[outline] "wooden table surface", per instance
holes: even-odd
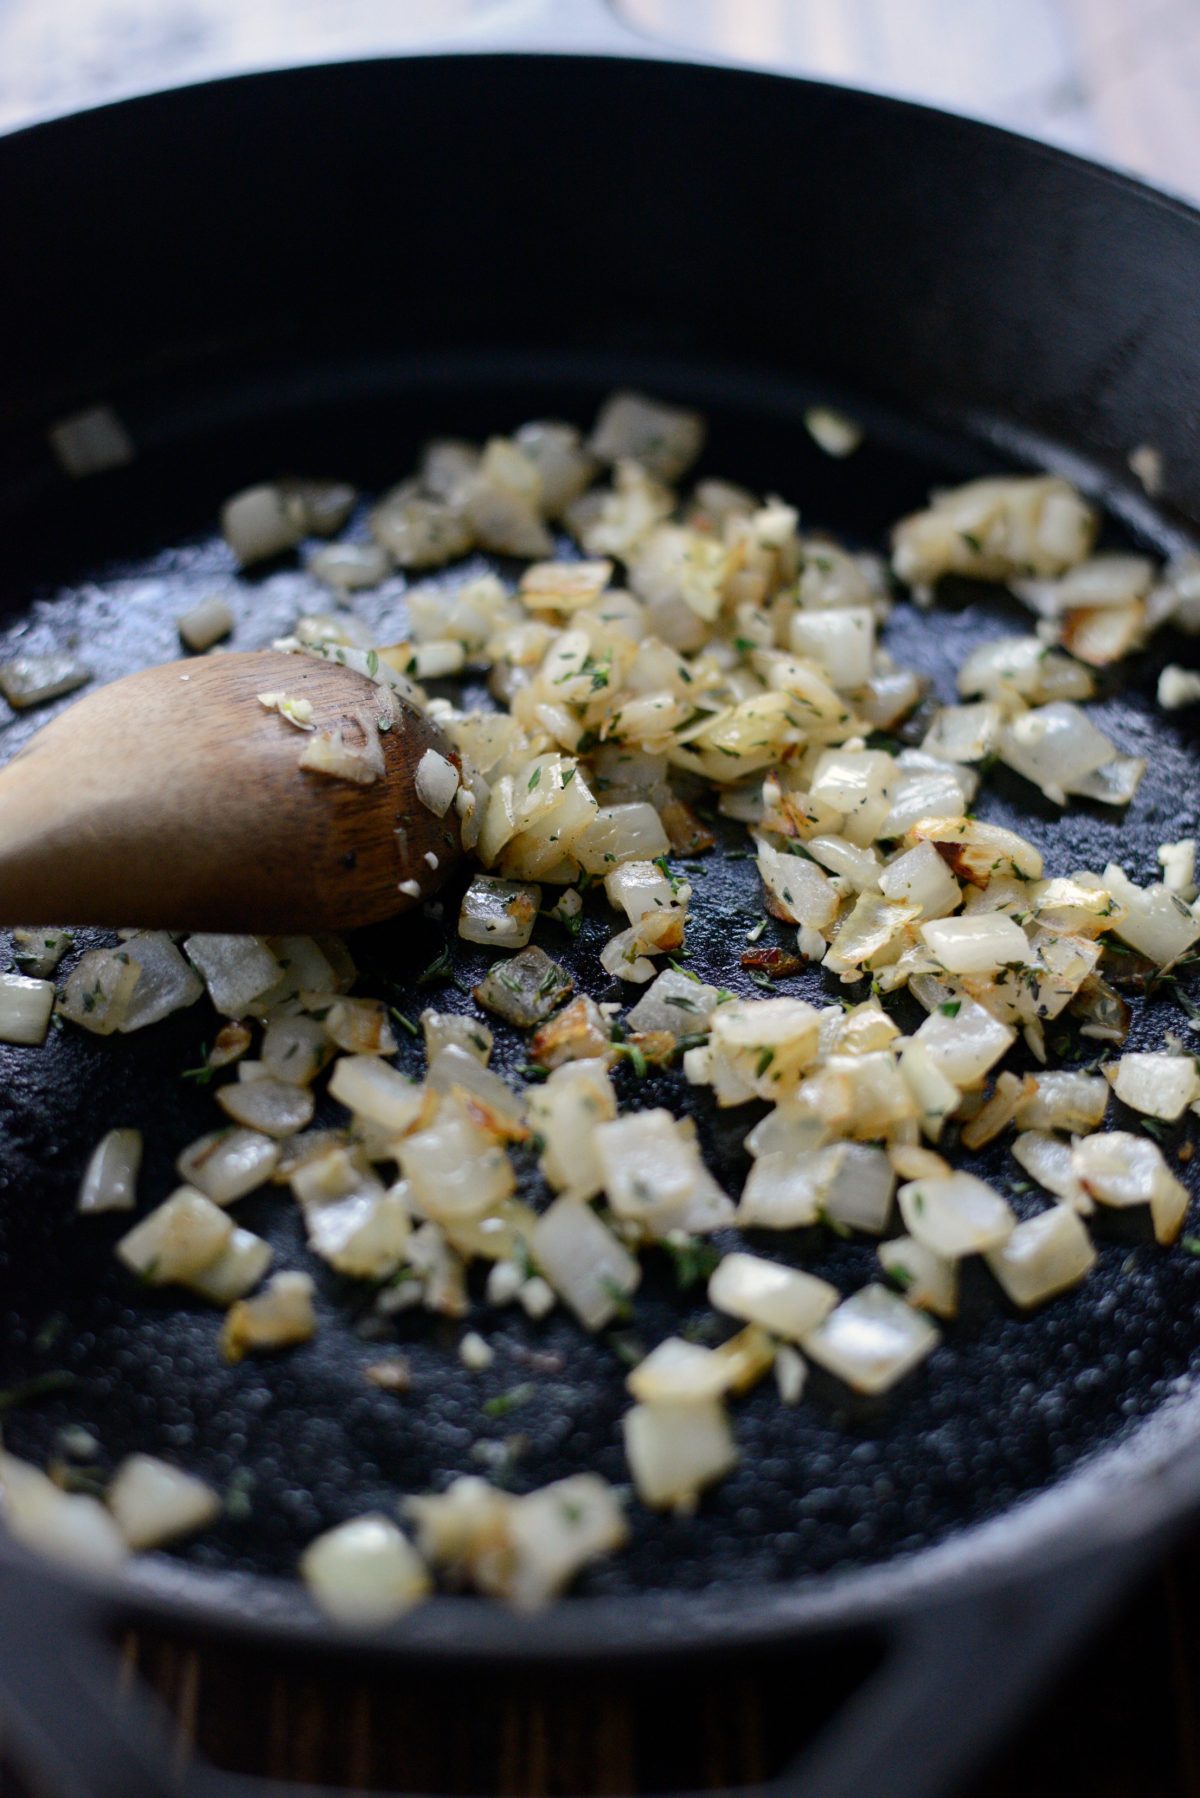
[[[802,1694],[786,1661],[654,1679],[612,1676],[548,1690],[509,1680],[447,1698],[437,1682],[371,1684],[263,1666],[255,1656],[200,1657],[189,1645],[147,1640],[126,1643],[127,1673],[139,1668],[172,1703],[182,1761],[196,1740],[215,1761],[283,1781],[319,1781],[425,1793],[608,1794],[732,1787],[769,1775],[830,1700],[825,1690]],[[710,49],[725,57],[868,86],[987,118],[1127,168],[1177,192],[1200,198],[1200,0],[624,0],[624,12],[645,33]],[[405,48],[448,30],[529,17],[534,0],[258,0],[0,0],[0,129],[132,91],[244,68]],[[1040,1700],[1034,1713],[957,1798],[1200,1798],[1200,1531],[1164,1562]],[[0,1798],[43,1797],[0,1765]],[[845,1671],[830,1669],[830,1692]]]

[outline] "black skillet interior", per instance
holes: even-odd
[[[530,66],[462,63],[325,71],[262,84],[276,129],[265,133],[247,82],[122,109],[21,141],[6,206],[32,227],[36,185],[71,164],[85,187],[71,239],[92,238],[97,340],[82,348],[56,314],[87,309],[62,280],[45,319],[25,294],[7,337],[29,352],[14,362],[3,647],[76,643],[100,679],[176,654],[175,619],[195,597],[220,590],[237,612],[234,647],[259,647],[327,597],[291,562],[240,579],[211,526],[220,497],[245,480],[289,470],[345,474],[370,492],[405,473],[430,433],[482,435],[546,413],[585,421],[608,386],[628,382],[702,406],[712,422],[704,468],[796,501],[807,523],[870,546],[933,485],[1012,462],[982,441],[999,385],[1025,372],[1024,424],[1091,451],[1093,487],[1115,481],[1112,451],[1151,434],[1118,418],[1124,384],[1153,412],[1159,359],[1119,329],[1127,359],[1096,384],[1112,321],[1071,322],[1043,286],[1038,303],[1065,365],[1049,382],[1041,340],[1022,336],[1029,297],[1000,283],[996,303],[1014,331],[1004,362],[967,376],[961,342],[948,340],[939,423],[922,423],[921,358],[934,356],[941,312],[970,320],[982,273],[959,258],[951,226],[976,214],[956,182],[939,228],[900,253],[924,214],[903,182],[879,267],[862,268],[871,241],[817,182],[791,191],[801,239],[843,261],[842,327],[804,291],[793,231],[774,234],[737,331],[728,258],[746,255],[770,209],[760,189],[702,152],[705,107],[719,100],[766,158],[793,132],[840,194],[877,208],[876,180],[900,142],[932,169],[962,128],[954,122],[784,83],[603,64],[567,64],[555,92],[563,160],[533,157],[528,107],[547,92]],[[314,1342],[285,1356],[224,1368],[210,1311],[132,1287],[109,1252],[120,1224],[76,1222],[72,1197],[91,1143],[115,1122],[146,1131],[145,1198],[169,1191],[174,1154],[217,1118],[209,1093],[187,1078],[214,1020],[200,1007],[116,1044],[64,1031],[43,1051],[0,1049],[0,1353],[5,1385],[62,1372],[64,1387],[5,1418],[6,1445],[44,1460],[67,1422],[93,1430],[106,1468],[135,1447],[181,1461],[232,1494],[224,1521],[179,1552],[190,1567],[242,1576],[288,1574],[307,1539],[336,1520],[489,1468],[519,1491],[587,1466],[621,1483],[625,1356],[706,1315],[702,1285],[682,1290],[669,1258],[653,1256],[629,1321],[595,1341],[558,1315],[540,1324],[482,1307],[472,1318],[498,1353],[482,1376],[460,1366],[455,1327],[409,1313],[393,1330],[414,1374],[403,1400],[372,1389],[362,1372],[381,1349],[360,1330],[371,1295],[318,1270],[322,1327]],[[1101,1220],[1101,1264],[1087,1285],[1028,1318],[1010,1312],[984,1278],[968,1280],[964,1314],[926,1366],[879,1407],[856,1407],[816,1379],[795,1410],[764,1386],[737,1406],[741,1465],[687,1521],[634,1511],[629,1549],[587,1574],[580,1589],[605,1596],[725,1587],[734,1619],[741,1593],[908,1556],[1041,1490],[1158,1406],[1195,1364],[1200,1261]],[[1152,704],[1157,667],[1187,649],[1162,638],[1095,714],[1121,748],[1147,756],[1148,774],[1128,814],[1082,805],[1063,818],[1014,777],[993,776],[979,809],[1033,837],[1061,871],[1119,859],[1136,879],[1155,877],[1157,844],[1195,831],[1197,755],[1185,717],[1164,718]],[[487,958],[454,940],[455,886],[444,916],[379,928],[354,942],[365,991],[385,991],[411,1019],[425,1003],[459,1010]],[[547,274],[547,248],[514,198],[504,240],[449,125],[485,94],[508,123],[490,179],[513,199],[517,171],[533,169],[534,209],[565,205],[564,312],[510,272],[513,254]],[[701,866],[687,964],[707,979],[754,994],[740,963],[746,930],[762,915],[756,875],[733,834]],[[929,616],[899,605],[886,641],[947,698],[965,650],[1028,619],[999,592],[957,588]],[[72,487],[22,456],[41,422],[91,398],[114,399],[145,449],[131,468]],[[1107,178],[969,127],[960,142],[1001,210],[1022,170],[1034,206],[1046,180],[1071,186],[1083,239]],[[383,201],[412,201],[434,238],[409,270],[388,236],[370,309],[340,287],[335,321],[325,245],[378,227]],[[715,1114],[674,1076],[637,1079],[622,1069],[623,1100],[692,1110],[711,1166],[736,1191],[748,1113]],[[852,1288],[873,1277],[874,1247],[813,1232],[754,1243]],[[845,464],[823,458],[799,426],[804,404],[832,392],[868,422],[867,444]],[[347,217],[332,210],[328,163],[374,167],[392,139],[397,167],[420,147],[441,173],[437,208],[422,178],[346,189]],[[163,218],[169,184],[211,149],[215,198],[189,194],[190,230],[137,245],[128,210]],[[270,1190],[242,1203],[243,1221],[272,1239],[278,1266],[308,1265],[290,1204]],[[576,943],[547,922],[538,936],[594,992],[608,916],[594,901]],[[90,130],[136,190],[107,244],[96,217],[111,180],[88,161]],[[1113,204],[1200,251],[1189,216],[1112,183]],[[618,102],[629,101],[619,153],[595,188],[582,151]],[[135,317],[173,293],[149,360],[108,289],[119,278]],[[1187,1026],[1167,987],[1137,1021],[1138,1047]],[[399,636],[404,583],[398,577],[352,608]],[[611,184],[628,194],[639,148],[660,177],[642,210],[611,208]],[[466,193],[476,193],[475,301],[461,314]],[[714,279],[669,338],[660,315],[711,262]],[[672,199],[680,267],[652,250],[645,213],[663,218]],[[198,296],[173,284],[191,260],[218,326],[197,345]],[[302,140],[313,113],[329,129],[355,105],[363,138]],[[849,379],[854,320],[876,322],[858,392]],[[268,189],[281,212],[254,258],[252,224]],[[1091,398],[1065,378],[1091,330]],[[1158,550],[1178,541],[1178,517],[1159,527],[1142,511],[1143,540]],[[171,150],[164,171],[131,156],[157,130]],[[809,970],[782,989],[818,1000],[834,989]],[[978,1164],[1011,1192],[1015,1166],[1000,1151]],[[880,342],[909,332],[908,360],[880,364]],[[287,330],[272,310],[293,276],[299,293]],[[934,294],[917,303],[936,243],[945,252]],[[514,1068],[525,1046],[499,1030],[498,1064]],[[418,983],[449,941],[451,979]],[[417,358],[402,349],[424,322],[436,350]],[[1192,469],[1168,460],[1168,488],[1179,499]],[[41,719],[5,726],[7,755]],[[251,192],[230,184],[236,143]],[[598,300],[578,259],[586,251],[597,267]],[[301,188],[310,231],[288,209]],[[1034,273],[1015,253],[1007,282]],[[585,197],[603,216],[580,230]],[[1169,414],[1157,442],[1182,441]],[[889,284],[915,309],[896,314]],[[419,1065],[406,1035],[400,1064]]]

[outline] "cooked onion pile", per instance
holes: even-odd
[[[1162,845],[1160,881],[1137,882],[1120,866],[1046,868],[1035,844],[973,811],[987,771],[999,761],[1055,805],[1127,806],[1145,769],[1090,716],[1097,678],[1167,622],[1200,631],[1200,565],[1093,550],[1097,515],[1065,480],[1050,476],[985,479],[944,494],[895,528],[891,572],[925,605],[943,574],[1006,583],[1035,616],[1029,635],[998,637],[967,657],[947,705],[881,646],[893,592],[885,565],[804,530],[793,506],[711,479],[677,490],[704,442],[698,416],[624,393],[607,402],[590,436],[541,421],[483,446],[441,441],[369,514],[370,539],[327,543],[309,564],[342,600],[391,571],[439,568],[476,548],[522,559],[520,574],[409,588],[404,639],[378,643],[348,608],[299,619],[286,647],[342,661],[428,708],[454,752],[426,754],[415,773],[418,802],[457,823],[478,867],[461,900],[458,935],[497,952],[467,1015],[424,1011],[425,1078],[398,1072],[392,1015],[359,987],[351,952],[341,940],[134,933],[78,959],[55,995],[49,979],[67,941],[62,932],[17,932],[22,973],[0,977],[0,1035],[40,1041],[51,1011],[98,1035],[141,1029],[206,994],[225,1022],[207,1055],[225,1125],[179,1151],[179,1187],[133,1222],[116,1251],[137,1278],[218,1308],[213,1350],[231,1361],[300,1344],[317,1329],[310,1272],[273,1268],[270,1245],[236,1223],[230,1207],[268,1182],[291,1194],[316,1260],[373,1288],[379,1317],[418,1307],[468,1324],[468,1269],[485,1263],[486,1307],[519,1306],[535,1319],[562,1305],[590,1333],[628,1315],[650,1247],[701,1258],[722,1340],[662,1340],[629,1373],[624,1448],[639,1503],[686,1511],[737,1462],[736,1399],[769,1375],[784,1405],[803,1401],[810,1363],[854,1393],[882,1395],[921,1364],[955,1320],[961,1262],[978,1255],[1013,1306],[1037,1307],[1089,1276],[1097,1208],[1145,1207],[1159,1244],[1178,1239],[1189,1199],[1161,1135],[1200,1107],[1198,1061],[1180,1040],[1123,1055],[1131,1012],[1117,984],[1179,976],[1200,943],[1194,840]],[[542,1604],[626,1533],[619,1494],[587,1470],[518,1498],[477,1476],[340,1526],[310,1545],[302,1569],[317,1602],[342,1621],[380,1624],[426,1596],[434,1576],[524,1605]],[[216,1499],[191,1476],[142,1456],[124,1464],[100,1505],[9,1456],[0,1470],[9,1527],[35,1545],[96,1565],[204,1526]],[[702,907],[712,805],[745,828],[769,915],[787,927],[794,951],[749,932],[743,965],[764,993],[714,989],[688,972],[688,927]],[[745,1107],[750,1171],[740,1194],[726,1193],[705,1164],[693,1123],[663,1107],[621,1111],[611,1073],[617,1061],[668,1068],[721,1109]],[[223,529],[246,563],[342,528],[355,496],[336,482],[257,486],[228,502]],[[848,1294],[770,1252],[814,1226],[878,1240],[878,1278]],[[81,1184],[81,1212],[134,1209],[141,1139],[118,1129],[99,1142]],[[383,766],[313,731],[302,702],[274,692],[259,698],[296,732],[298,767],[362,784]],[[551,953],[602,889],[614,924],[587,995]],[[528,1036],[525,1085],[494,1072],[488,1013]],[[1011,1191],[982,1181],[954,1158],[1004,1138],[1013,1156]],[[420,684],[484,670],[496,708],[468,711]],[[20,667],[4,683],[17,704],[64,690],[74,671]],[[857,428],[824,412],[809,427],[830,454],[852,454]],[[818,1005],[775,984],[819,962],[828,978]],[[463,1328],[461,1362],[482,1373],[494,1357],[479,1329]],[[703,1237],[744,1227],[761,1247],[706,1253]],[[518,1192],[520,1158],[534,1157],[546,1191],[536,1204]],[[1164,703],[1183,703],[1193,677],[1175,669]],[[340,1121],[311,1129],[322,1087]],[[221,619],[180,624],[208,643]],[[1039,1208],[1009,1202],[1029,1176]],[[1110,1127],[1114,1093],[1131,1127]]]

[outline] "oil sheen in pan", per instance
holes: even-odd
[[[0,1048],[0,1357],[6,1383],[64,1369],[76,1383],[5,1421],[12,1450],[44,1460],[64,1423],[86,1423],[111,1461],[136,1448],[158,1453],[239,1494],[223,1521],[177,1552],[193,1569],[286,1576],[311,1536],[346,1516],[484,1469],[476,1444],[520,1490],[586,1467],[623,1483],[624,1352],[708,1315],[702,1285],[681,1291],[667,1256],[650,1255],[632,1321],[595,1340],[559,1313],[538,1325],[510,1310],[482,1318],[497,1359],[485,1379],[464,1370],[454,1351],[458,1329],[420,1313],[396,1323],[413,1382],[404,1399],[374,1390],[361,1371],[380,1349],[354,1332],[371,1295],[319,1268],[321,1332],[299,1351],[226,1369],[215,1354],[216,1315],[175,1295],[134,1291],[109,1252],[120,1225],[74,1220],[76,1180],[95,1138],[111,1124],[140,1125],[147,1138],[142,1193],[165,1194],[178,1148],[213,1123],[211,1099],[180,1073],[196,1064],[208,1027],[199,1008],[119,1042],[56,1033],[44,1053]],[[735,1408],[741,1463],[686,1521],[632,1507],[629,1548],[585,1573],[582,1592],[693,1591],[717,1581],[780,1582],[875,1564],[926,1547],[1037,1492],[1157,1406],[1198,1357],[1192,1319],[1200,1292],[1200,1260],[1134,1237],[1119,1213],[1099,1219],[1100,1264],[1086,1284],[1029,1316],[1011,1315],[986,1279],[965,1281],[961,1318],[926,1365],[883,1402],[858,1405],[814,1374],[802,1404],[784,1408],[768,1383]],[[461,384],[425,398],[384,396],[211,437],[145,471],[135,466],[68,493],[19,533],[7,581],[11,615],[0,649],[75,645],[102,679],[178,654],[174,620],[198,598],[219,589],[237,614],[236,647],[260,647],[329,597],[291,563],[238,580],[211,523],[222,496],[242,481],[296,467],[348,476],[371,491],[401,476],[429,434],[481,435],[541,414],[588,418],[600,388],[516,386]],[[938,442],[874,416],[863,449],[844,464],[820,456],[784,407],[637,371],[641,384],[705,406],[712,427],[702,470],[780,493],[800,505],[805,525],[881,548],[888,523],[923,501],[929,487],[1007,465],[962,442]],[[1062,872],[1116,858],[1143,880],[1154,872],[1156,845],[1192,831],[1200,755],[1153,703],[1158,668],[1181,651],[1164,635],[1095,716],[1122,749],[1146,756],[1149,771],[1127,816],[1080,804],[1064,816],[1000,769],[981,794],[980,814],[1022,830]],[[884,638],[903,663],[926,671],[949,699],[956,665],[983,638],[1028,627],[1028,616],[998,591],[958,584],[930,614],[899,603]],[[697,876],[688,962],[702,978],[752,993],[739,962],[745,929],[762,915],[757,874],[734,827]],[[369,991],[380,976],[406,995],[406,1009],[467,1007],[458,986],[414,984],[449,939],[456,978],[469,987],[489,959],[453,936],[459,886],[443,894],[448,931],[433,917],[360,935],[353,945]],[[743,1179],[750,1108],[716,1114],[671,1075],[636,1079],[623,1065],[621,1100],[693,1110],[710,1167],[735,1191]],[[872,1277],[874,1244],[806,1232],[795,1258],[846,1289]],[[273,1243],[277,1265],[308,1265],[292,1205],[270,1189],[243,1202],[238,1215]],[[583,988],[599,991],[598,952],[610,929],[601,900],[576,940],[552,944]],[[1164,998],[1139,1015],[1130,1047],[1156,1047],[1183,1016]],[[402,579],[354,599],[367,620],[396,619]],[[524,1043],[498,1027],[496,1061],[503,1071],[524,1060]],[[805,970],[785,990],[816,1000],[830,990],[821,971]],[[532,1393],[500,1418],[484,1412],[487,1398],[519,1386]],[[42,720],[24,717],[4,730],[6,755]],[[1001,1143],[968,1165],[998,1174],[1007,1154]],[[419,1066],[419,1049],[404,1038],[399,1062]]]

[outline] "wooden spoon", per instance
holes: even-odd
[[[335,662],[273,651],[222,654],[154,667],[95,690],[44,727],[0,772],[0,924],[85,924],[239,932],[302,932],[353,927],[389,918],[433,890],[461,854],[455,808],[440,819],[415,797],[414,772],[426,749],[451,754],[434,723],[395,694]],[[379,745],[385,772],[364,786],[299,767],[300,756],[318,732],[338,730],[349,745]],[[315,732],[301,731],[256,697],[274,691],[310,702]],[[395,721],[379,732],[375,721],[390,715]]]

